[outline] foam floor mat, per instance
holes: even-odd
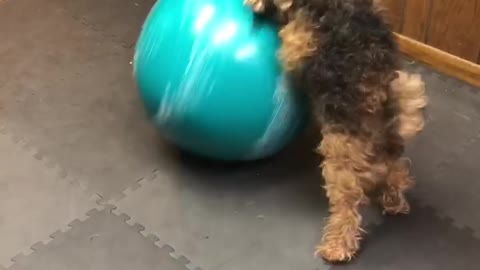
[[[449,269],[479,270],[480,240],[480,187],[478,162],[480,153],[480,90],[406,59],[404,68],[423,75],[430,100],[426,130],[407,148],[417,185],[410,195],[413,209],[411,215],[403,217],[382,217],[375,208],[366,209],[364,225],[369,232],[360,254],[349,264],[331,265],[313,257],[313,248],[319,239],[328,208],[318,167],[319,159],[312,150],[317,143],[315,136],[308,132],[277,156],[265,161],[239,165],[215,164],[181,153],[163,141],[145,117],[133,83],[131,63],[135,39],[154,0],[0,0],[0,165],[0,269],[98,269],[227,270],[356,269],[360,270]]]

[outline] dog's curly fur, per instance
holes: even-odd
[[[361,218],[358,209],[360,205],[368,203],[373,193],[382,206],[386,214],[408,213],[410,208],[404,194],[413,184],[409,174],[409,161],[402,158],[405,143],[419,132],[424,126],[423,110],[427,102],[423,83],[420,77],[399,71],[399,56],[392,32],[384,19],[378,0],[245,0],[257,13],[270,16],[282,26],[279,33],[282,43],[278,55],[285,69],[294,79],[309,98],[311,106],[321,132],[322,140],[318,150],[324,159],[321,165],[331,212],[322,240],[315,253],[332,262],[350,260],[359,248],[362,235]]]

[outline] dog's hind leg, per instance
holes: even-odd
[[[422,130],[424,123],[424,109],[427,104],[427,100],[424,84],[419,75],[410,75],[404,72],[398,72],[398,77],[392,81],[389,94],[389,102],[396,112],[394,118],[396,122],[390,133],[389,144],[390,153],[389,170],[380,200],[384,208],[384,213],[389,214],[405,214],[409,212],[410,207],[405,197],[405,192],[413,186],[413,182],[409,174],[409,163],[407,159],[402,157],[404,145]]]
[[[409,163],[408,159],[404,158],[400,158],[391,162],[389,167],[389,171],[383,188],[380,200],[384,209],[382,213],[391,215],[404,214],[408,214],[410,210],[410,206],[405,196],[406,191],[410,189],[414,184],[413,180],[409,177]]]

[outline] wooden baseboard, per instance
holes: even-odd
[[[438,71],[467,82],[476,86],[480,86],[480,65],[468,61],[435,48],[400,34],[395,34],[400,50],[407,55],[430,66],[434,69]]]

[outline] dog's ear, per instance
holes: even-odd
[[[255,24],[260,23],[265,23],[266,21],[280,25],[284,24],[286,19],[285,14],[284,12],[281,12],[274,2],[279,1],[285,1],[283,0],[263,0],[264,2],[264,9],[263,11],[259,13],[255,13]]]
[[[276,1],[280,1],[278,0],[262,0],[263,4],[264,4],[264,8],[263,12],[259,13],[258,14],[263,17],[265,17],[270,19],[274,18],[279,11],[275,3]]]
[[[280,12],[287,12],[293,5],[294,0],[273,0],[274,4]]]

